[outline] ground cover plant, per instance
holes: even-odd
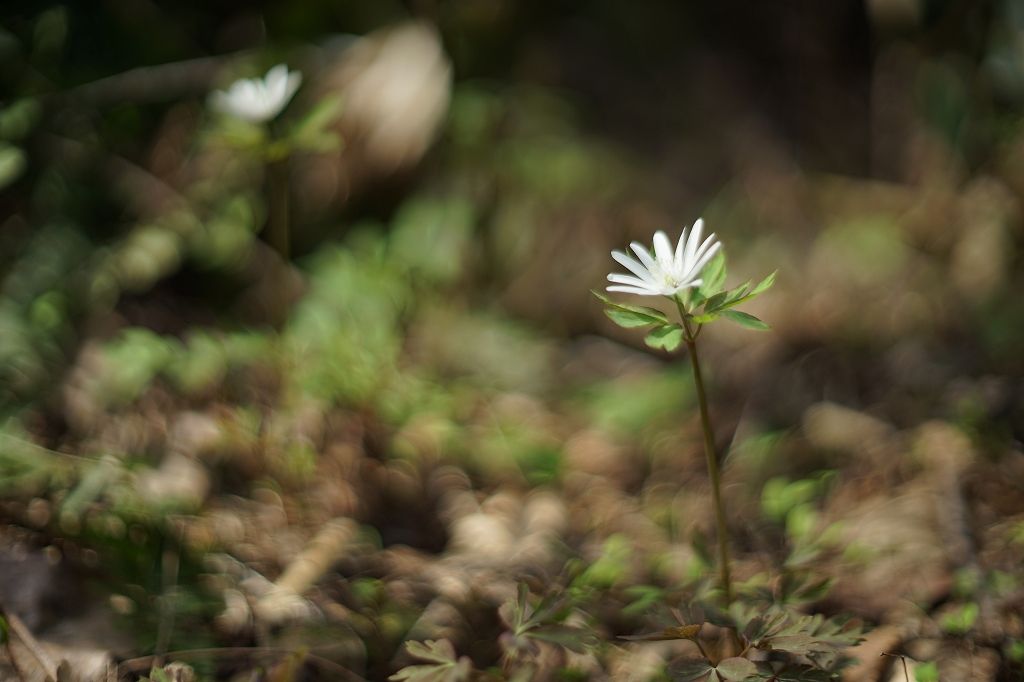
[[[7,7],[0,14],[0,680],[731,680],[1019,680],[1024,673],[1024,352],[1024,304],[1021,300],[1022,23],[1013,2],[936,3],[909,15],[889,3],[810,3],[769,9],[744,3],[559,4],[495,3],[264,3],[260,8],[156,5]]]

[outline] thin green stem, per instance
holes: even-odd
[[[290,289],[289,285],[291,248],[290,219],[290,168],[287,155],[277,158],[270,158],[266,165],[266,177],[268,197],[268,217],[266,239],[269,245],[279,255],[279,262],[273,265],[275,284],[267,300],[267,307],[270,321],[276,329],[280,330],[285,324],[290,314]]]
[[[698,400],[704,436],[705,452],[709,476],[712,486],[712,493],[716,519],[718,543],[720,579],[727,606],[732,603],[732,589],[730,576],[729,535],[721,493],[721,478],[714,443],[714,437],[708,409],[706,392],[697,351],[696,340],[692,335],[688,335],[686,342],[690,357]]]
[[[675,300],[685,334],[685,339],[692,367],[702,423],[707,467],[712,486],[713,502],[715,509],[719,555],[719,565],[720,579],[727,607],[732,601],[732,590],[730,574],[729,535],[721,493],[721,482],[717,456],[715,451],[713,431],[709,415],[706,392],[697,351],[696,340],[702,329],[702,325],[697,324],[695,329],[689,324],[686,306],[677,296]],[[739,646],[738,637],[734,632],[735,642]]]

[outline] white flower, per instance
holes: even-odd
[[[607,287],[608,292],[620,292],[651,296],[658,295],[670,297],[685,289],[699,286],[704,282],[699,277],[701,271],[720,249],[721,245],[712,234],[700,244],[704,221],[698,218],[688,236],[685,227],[673,252],[669,239],[663,231],[658,231],[653,238],[654,256],[640,242],[632,242],[630,246],[639,260],[621,251],[614,251],[610,254],[619,263],[630,271],[633,275],[613,273],[608,275],[608,280],[617,285]]]
[[[302,75],[297,71],[289,71],[285,64],[279,64],[268,71],[263,79],[243,79],[236,81],[225,91],[217,91],[211,94],[210,103],[212,107],[222,112],[252,123],[261,123],[272,119],[279,114],[294,94],[301,83]]]

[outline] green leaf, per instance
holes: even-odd
[[[18,140],[26,136],[38,120],[42,108],[35,99],[24,98],[13,102],[0,110],[0,138],[8,140]]]
[[[720,307],[727,308],[734,307],[752,299],[765,291],[774,284],[777,272],[777,270],[768,276],[757,285],[748,293],[742,293],[734,297],[729,297],[727,301]],[[749,282],[748,284],[743,286],[749,286]]]
[[[673,324],[659,326],[648,333],[644,340],[647,345],[652,348],[665,350],[670,352],[676,350],[683,341],[683,329],[679,325]]]
[[[0,189],[4,188],[18,179],[24,170],[26,163],[25,156],[21,149],[10,145],[0,143]]]
[[[658,324],[664,325],[669,323],[668,317],[662,312],[653,308],[618,303],[592,289],[593,294],[607,306],[604,312],[611,320],[620,326],[627,328],[633,328]]]
[[[546,625],[524,633],[527,637],[559,645],[576,653],[584,653],[588,646],[597,646],[598,640],[594,635],[581,628],[564,625]]]
[[[775,270],[754,287],[747,296],[748,299],[758,295],[770,288],[774,285],[778,271]]]
[[[770,326],[754,316],[744,312],[731,310],[725,310],[720,313],[725,318],[742,326],[751,329],[763,331],[770,329]]]
[[[731,681],[741,681],[753,676],[757,673],[756,665],[751,661],[745,658],[737,657],[732,657],[719,662],[715,669],[719,676]]]
[[[337,94],[324,97],[293,127],[292,138],[298,142],[315,138],[323,134],[326,128],[336,121],[342,110],[342,97]]]
[[[704,313],[706,314],[696,315],[690,316],[693,321],[699,324],[706,324],[718,319],[719,315],[718,313]]]
[[[724,252],[720,250],[718,254],[706,265],[701,274],[702,284],[698,290],[700,296],[704,298],[708,298],[718,293],[724,284],[727,271]]]

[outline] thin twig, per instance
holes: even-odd
[[[899,658],[902,664],[904,672],[906,682],[910,682],[910,679],[905,656],[888,652],[883,652],[879,655],[888,657]]]
[[[52,658],[42,647],[28,628],[16,614],[6,611],[2,614],[7,622],[10,633],[15,635],[37,662],[47,677],[48,682],[57,682],[57,665]]]

